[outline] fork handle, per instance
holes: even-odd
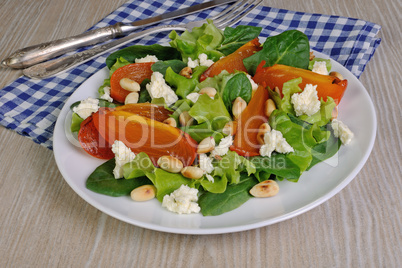
[[[128,28],[126,24],[118,23],[110,26],[92,30],[78,35],[35,45],[21,49],[16,51],[1,63],[2,65],[14,68],[25,68],[41,62],[45,61],[74,50],[80,47],[96,44],[122,35],[128,32],[126,28]],[[133,31],[139,27],[130,25],[130,31]]]
[[[103,45],[98,46],[72,55],[49,61],[37,64],[23,70],[23,74],[31,78],[43,79],[54,75],[63,71],[66,71],[74,67],[92,59],[102,54],[118,48],[128,43],[151,34],[166,31],[176,30],[181,31],[186,30],[182,26],[176,25],[165,25],[152,28],[126,36]]]

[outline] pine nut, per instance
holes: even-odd
[[[256,185],[249,191],[251,195],[252,195],[255,197],[260,197],[258,198],[267,197],[271,197],[276,195],[279,191],[279,186],[276,181],[271,180],[268,180],[261,182]]]
[[[146,201],[152,199],[156,196],[156,190],[155,186],[151,185],[144,185],[139,187],[138,187],[131,191],[130,195],[133,201]]]
[[[215,147],[215,141],[213,137],[212,136],[210,137],[204,138],[198,145],[197,149],[197,153],[199,154],[211,152]]]
[[[237,97],[234,102],[233,105],[232,110],[233,116],[237,119],[240,115],[245,109],[247,107],[247,103],[241,97]]]
[[[201,168],[192,166],[186,166],[188,167],[184,167],[181,171],[181,174],[185,177],[191,179],[200,179],[202,177],[204,172],[203,171]]]
[[[328,74],[331,76],[333,76],[339,78],[340,80],[344,80],[343,75],[338,72],[334,71],[333,71]]]
[[[335,106],[332,112],[332,119],[336,119],[338,115],[338,106]]]
[[[119,83],[120,83],[120,85],[123,89],[134,92],[139,92],[140,90],[140,84],[135,81],[131,79],[127,78],[122,78]]]
[[[189,115],[188,111],[186,111],[182,112],[179,116],[179,122],[181,126],[187,126],[191,125],[191,124],[193,120],[193,118]]]
[[[267,123],[263,123],[259,128],[257,135],[257,140],[259,144],[263,144],[265,143],[264,139],[265,133],[269,132],[270,130],[271,132],[271,128],[269,124]]]
[[[138,103],[139,97],[139,93],[137,92],[132,92],[128,94],[125,99],[125,104],[134,104]]]
[[[280,95],[280,91],[278,87],[275,87],[274,90],[276,93]]]
[[[268,99],[265,103],[265,114],[268,118],[276,108],[276,106],[273,100],[272,99]]]
[[[162,122],[173,127],[177,127],[177,123],[175,119],[171,117],[169,118],[168,118]]]
[[[235,121],[231,121],[227,123],[226,123],[222,130],[222,133],[228,136],[230,135],[231,136],[235,135],[237,130],[237,122]]]
[[[206,94],[213,99],[217,92],[215,88],[211,87],[204,87],[206,88],[202,88],[199,92],[199,94]]]
[[[185,67],[181,70],[179,74],[182,76],[186,77],[187,78],[191,78],[192,70],[191,68],[187,66],[188,67]]]
[[[168,155],[164,156],[163,156],[158,159],[157,163],[160,168],[166,171],[173,173],[178,173],[183,169],[183,165],[182,161],[172,156]]]

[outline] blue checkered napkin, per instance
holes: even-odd
[[[375,37],[381,27],[373,23],[357,19],[325,15],[304,13],[266,7],[258,7],[250,13],[238,23],[264,27],[260,36],[265,37],[278,34],[289,29],[297,29],[304,32],[309,38],[312,48],[328,55],[342,64],[355,75],[359,77],[380,43],[380,39]],[[37,80],[21,77],[4,88],[0,90],[0,124],[19,133],[52,150],[52,139],[54,126],[61,109],[67,99],[79,85],[96,72],[105,66],[105,55],[81,65],[74,69],[52,78]],[[146,1],[130,0],[94,26],[93,28],[99,28],[119,22],[129,22],[186,7],[204,1],[200,0],[154,0],[151,4]],[[215,15],[226,7],[222,6],[195,14],[173,20],[164,24],[174,24],[203,19]],[[155,43],[168,43],[167,33],[160,33],[155,35],[148,36],[134,43],[148,45]]]

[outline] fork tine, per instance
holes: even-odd
[[[249,5],[244,7],[245,8],[241,10],[229,18],[226,18],[224,22],[215,24],[215,21],[214,23],[216,27],[221,29],[232,26],[235,24],[257,7],[263,0],[259,0],[257,1],[250,1],[253,2]]]
[[[210,18],[211,19],[214,21],[227,14],[230,12],[240,4],[241,5],[243,5],[243,3],[241,3],[246,1],[244,0],[239,0],[237,1],[231,5],[226,8],[216,15]]]
[[[241,0],[243,1],[238,1],[234,4],[232,6],[231,10],[227,11],[229,12],[224,12],[226,14],[222,14],[222,11],[220,16],[214,19],[214,24],[219,23],[226,20],[229,16],[229,18],[233,16],[233,15],[246,9],[248,4],[249,4],[250,0]]]

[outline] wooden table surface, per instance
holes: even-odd
[[[211,267],[400,267],[402,262],[401,239],[402,214],[401,205],[401,96],[397,93],[402,91],[401,24],[401,0],[341,0],[337,1],[323,0],[294,1],[290,0],[268,0],[264,3],[273,7],[359,18],[381,24],[382,42],[360,79],[373,100],[378,115],[378,130],[374,149],[362,170],[349,185],[328,201],[306,213],[289,220],[258,229],[229,234],[196,236],[164,233],[145,229],[122,222],[104,214],[87,203],[68,186],[59,172],[54,159],[53,152],[10,130],[0,127],[0,267]],[[0,0],[0,59],[4,58],[16,49],[46,41],[81,33],[121,5],[126,0],[30,0]],[[21,70],[0,69],[0,89],[21,75]]]

